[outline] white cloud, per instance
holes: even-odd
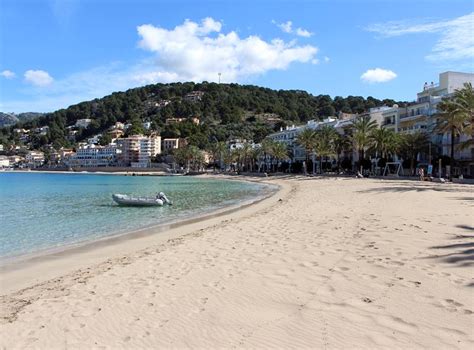
[[[474,12],[454,19],[437,21],[425,21],[422,23],[416,23],[404,21],[396,21],[385,23],[373,24],[366,28],[368,31],[377,33],[384,37],[394,37],[404,35],[424,33],[435,33],[439,36],[437,42],[432,51],[426,58],[433,61],[460,60],[472,60],[474,56]]]
[[[372,83],[378,83],[387,82],[396,78],[397,74],[390,70],[383,69],[379,68],[374,68],[376,69],[370,69],[363,73],[360,78],[365,82]]]
[[[116,91],[121,91],[147,84],[160,82],[197,81],[218,81],[218,72],[222,73],[221,82],[243,82],[268,71],[285,69],[295,62],[301,62],[309,64],[318,62],[316,55],[319,48],[309,45],[299,46],[294,42],[288,43],[278,39],[266,41],[254,35],[242,39],[234,32],[222,33],[222,23],[211,18],[207,18],[198,24],[191,21],[187,21],[170,30],[149,25],[144,25],[137,28],[140,40],[138,46],[152,53],[148,58],[137,62],[116,62],[71,74],[63,78],[54,80],[47,72],[42,72],[43,80],[36,79],[35,82],[50,82],[48,88],[24,87],[14,99],[0,101],[0,110],[18,112],[31,111],[48,112],[87,100],[102,97]],[[37,78],[39,71],[30,71],[28,82],[32,83],[32,76]]]
[[[310,37],[314,34],[305,29],[299,28],[296,29],[296,33],[298,36],[305,37]]]
[[[292,21],[287,21],[287,22],[279,24],[276,25],[284,32],[287,33],[291,33],[293,32],[292,25]]]
[[[13,79],[16,75],[15,73],[9,70],[5,70],[1,72],[0,75],[7,79]]]
[[[42,87],[44,87],[52,84],[54,80],[49,74],[48,72],[41,70],[29,70],[24,73],[25,81],[35,86]]]
[[[331,59],[327,56],[324,56],[324,62],[328,63],[330,60]]]
[[[300,27],[299,28],[293,29],[293,25],[292,21],[288,21],[284,23],[278,23],[272,19],[272,23],[276,25],[284,32],[290,34],[295,34],[302,37],[307,37],[305,38],[311,37],[314,33]]]
[[[222,23],[211,18],[206,18],[200,24],[187,20],[182,24],[170,30],[154,26],[150,24],[142,25],[137,28],[140,38],[139,47],[157,54],[155,70],[144,75],[137,75],[137,79],[144,78],[144,81],[151,82],[161,81],[162,78],[175,80],[210,81],[217,81],[217,72],[222,72],[222,81],[240,81],[252,76],[259,75],[271,70],[286,70],[291,63],[298,62],[306,63],[311,62],[315,59],[318,48],[310,45],[298,46],[293,42],[288,43],[278,39],[266,41],[254,35],[241,39],[236,32],[221,33]]]

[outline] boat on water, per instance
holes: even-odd
[[[162,191],[154,197],[136,197],[123,194],[113,194],[112,197],[114,201],[118,204],[122,206],[162,206],[166,204],[172,205],[172,203],[166,196]]]

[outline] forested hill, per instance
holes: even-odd
[[[29,129],[47,125],[49,129],[48,133],[32,140],[35,148],[51,142],[56,146],[71,146],[71,142],[67,140],[68,126],[74,125],[78,119],[91,118],[92,122],[87,129],[81,130],[75,139],[77,141],[105,131],[117,122],[132,123],[134,132],[140,131],[141,122],[150,121],[152,131],[158,131],[165,137],[189,137],[191,142],[203,148],[207,143],[218,140],[222,141],[232,138],[252,139],[259,141],[269,133],[281,126],[306,122],[307,120],[332,116],[338,112],[351,113],[360,113],[377,106],[395,104],[393,100],[380,100],[370,97],[366,99],[360,96],[338,97],[333,99],[327,95],[314,96],[304,91],[294,90],[276,90],[248,85],[205,83],[189,83],[155,84],[129,90],[125,92],[117,92],[103,98],[81,103],[47,114],[40,118],[25,122],[20,122],[16,125]],[[165,125],[165,120],[172,117],[199,117],[201,122],[199,127],[189,122],[171,126]],[[12,141],[12,127],[2,129],[0,136],[4,142]],[[187,94],[198,91],[203,92],[201,99],[186,98]]]
[[[25,122],[33,119],[38,118],[44,114],[41,113],[29,112],[17,114],[6,113],[0,112],[0,127],[8,126],[13,125],[20,122]]]

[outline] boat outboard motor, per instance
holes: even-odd
[[[172,205],[172,203],[166,196],[163,192],[161,192],[159,193],[159,197],[162,201],[163,199],[163,202],[169,205]]]

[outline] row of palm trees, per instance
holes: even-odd
[[[329,125],[316,130],[306,128],[297,136],[297,143],[305,150],[307,163],[311,155],[319,156],[321,165],[323,157],[336,156],[338,169],[340,164],[339,160],[342,153],[357,150],[360,166],[365,160],[368,152],[377,159],[382,158],[387,159],[397,156],[410,160],[410,167],[412,174],[415,161],[419,153],[427,150],[430,145],[430,138],[427,132],[418,132],[407,134],[400,134],[384,127],[378,128],[377,123],[367,116],[356,119],[350,128],[344,129],[342,135]],[[461,142],[457,145],[460,150],[473,144],[474,104],[474,96],[472,84],[466,83],[463,89],[457,90],[452,98],[443,100],[438,106],[437,121],[436,125],[432,132],[442,134],[447,133],[451,134],[451,150],[450,154],[451,164],[455,165],[454,152],[456,139],[464,134],[470,136],[466,141]]]
[[[414,163],[418,154],[427,148],[429,144],[429,139],[428,134],[422,132],[418,132],[410,134],[400,134],[390,129],[378,127],[376,122],[365,116],[355,120],[351,126],[343,130],[342,134],[337,132],[333,127],[327,125],[317,130],[305,129],[297,136],[297,143],[306,150],[307,162],[312,154],[319,156],[319,163],[322,164],[323,158],[333,156],[336,158],[337,168],[340,169],[340,156],[346,152],[352,153],[353,149],[358,153],[359,165],[362,169],[363,164],[366,160],[368,154],[372,155],[378,160],[382,158],[386,160],[397,156],[401,156],[405,159],[410,159],[411,163],[410,169],[413,173]],[[320,170],[322,173],[322,166]]]
[[[258,171],[277,171],[282,162],[290,159],[289,155],[289,151],[285,144],[268,139],[264,139],[260,145],[256,146],[249,143],[243,143],[242,146],[234,149],[229,149],[228,145],[224,142],[218,142],[214,144],[209,148],[210,161],[214,166],[214,170],[218,167],[222,170],[247,171],[249,172]]]
[[[341,155],[357,151],[360,166],[367,162],[368,155],[372,156],[378,160],[383,159],[387,160],[396,156],[410,161],[411,172],[413,172],[418,153],[427,151],[430,145],[430,138],[427,132],[418,132],[407,134],[401,134],[383,127],[379,128],[376,122],[365,116],[355,120],[351,126],[339,132],[331,126],[326,125],[316,130],[307,127],[297,135],[296,143],[306,151],[306,165],[312,156],[319,157],[319,164],[323,164],[323,160],[331,157],[335,157],[339,171]],[[219,142],[212,144],[208,151],[210,163],[221,170],[248,171],[277,171],[283,162],[288,161],[293,150],[288,148],[285,143],[277,142],[266,138],[258,147],[249,143],[244,143],[241,148],[230,149],[225,142]],[[454,164],[454,151],[456,138],[463,134],[472,135],[474,118],[474,97],[472,84],[465,84],[464,88],[455,92],[453,98],[444,100],[438,105],[437,124],[432,132],[443,134],[448,132],[451,136],[451,164]],[[176,162],[191,170],[201,170],[204,165],[204,152],[193,146],[189,146],[175,151]],[[472,138],[458,144],[459,148],[467,147],[474,142]]]

